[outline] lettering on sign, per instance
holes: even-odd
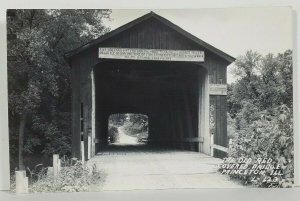
[[[215,106],[213,102],[210,106],[209,111],[209,126],[211,135],[215,134],[216,125],[215,122]]]
[[[227,95],[227,85],[225,84],[209,84],[209,94],[212,95]]]
[[[100,58],[117,59],[121,59],[142,60],[151,60],[172,61],[184,61],[203,62],[204,60],[204,51],[188,50],[171,50],[153,49],[149,49],[127,48],[115,48],[108,47],[104,48],[99,48],[99,53],[98,57]]]

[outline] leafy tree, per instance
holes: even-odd
[[[294,176],[293,172],[294,168],[293,159],[293,138],[292,93],[292,51],[288,50],[276,56],[269,54],[264,57],[252,51],[247,52],[245,56],[239,57],[236,62],[236,67],[235,72],[238,77],[237,81],[229,86],[228,94],[229,122],[229,135],[232,141],[229,156],[236,158],[245,157],[256,159],[262,157],[267,157],[273,159],[274,164],[279,164],[282,168],[283,174],[278,185],[282,187],[287,187],[292,185]],[[263,187],[267,187],[272,184],[264,182],[261,176],[256,182],[251,184]],[[248,184],[251,183],[251,179],[254,175],[240,176],[238,177]]]
[[[128,120],[130,123],[132,132],[137,133],[149,132],[148,131],[148,117],[147,115],[139,114],[129,114],[128,117],[129,117]]]
[[[118,127],[122,126],[126,120],[127,116],[128,115],[124,114],[116,113],[118,114],[114,114],[110,115],[109,120],[109,126],[113,126]]]
[[[7,28],[8,34],[14,34],[18,37],[9,41],[8,46],[8,84],[9,106],[10,148],[11,154],[19,153],[19,168],[24,170],[23,159],[23,154],[39,151],[45,154],[50,154],[54,153],[67,154],[70,150],[70,99],[71,95],[70,86],[70,69],[63,57],[64,53],[89,41],[99,36],[109,30],[103,24],[103,18],[109,18],[110,10],[15,10],[15,16],[7,18]],[[34,149],[38,147],[43,147],[38,150]]]
[[[269,113],[273,113],[273,109],[284,104],[291,108],[292,108],[292,51],[289,50],[276,56],[269,54],[263,57],[257,53],[250,51],[246,53],[246,56],[239,57],[235,63],[236,67],[234,71],[239,80],[229,86],[228,95],[228,104],[230,116],[234,118],[238,115],[242,118],[246,119],[247,123],[258,118],[256,111],[260,111],[265,110]],[[252,111],[245,111],[246,106]]]
[[[232,117],[238,113],[242,108],[242,104],[246,104],[243,102],[244,100],[251,101],[254,105],[258,100],[259,95],[258,88],[260,84],[258,74],[258,70],[260,63],[261,59],[261,55],[256,52],[248,51],[245,56],[241,56],[236,60],[235,64],[236,68],[232,71],[238,79],[239,81],[229,87],[228,104],[229,102],[229,110]]]

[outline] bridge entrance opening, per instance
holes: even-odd
[[[207,73],[206,69],[197,64],[182,62],[156,61],[113,60],[105,60],[96,65],[93,70],[94,75],[95,117],[95,136],[96,140],[95,149],[95,153],[99,152],[104,148],[111,143],[113,128],[111,127],[113,119],[119,115],[119,118],[131,118],[138,117],[138,114],[144,114],[147,124],[147,138],[141,134],[140,140],[152,145],[163,147],[169,147],[197,151],[201,151],[201,142],[199,134],[201,127],[199,123],[199,113],[203,112],[201,106],[205,96],[203,95]],[[133,126],[127,129],[133,131]],[[125,131],[119,128],[117,132]]]

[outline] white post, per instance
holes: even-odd
[[[85,162],[84,151],[84,141],[81,141],[81,158],[83,164]]]
[[[26,177],[26,171],[17,171],[15,172],[16,180],[16,193],[28,193],[28,177]]]
[[[56,177],[59,173],[61,168],[60,167],[61,164],[60,163],[59,155],[58,154],[54,154],[53,157],[53,175]]]
[[[214,154],[214,146],[213,148],[214,142],[214,134],[212,134],[211,137],[211,144],[210,149],[211,147],[210,154],[212,157]]]
[[[92,158],[91,157],[91,136],[88,136],[88,159]]]

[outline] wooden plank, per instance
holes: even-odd
[[[100,47],[98,52],[98,56],[99,58],[120,59],[143,60],[168,61],[186,61],[203,62],[204,60],[204,51],[190,50],[178,50],[156,49],[152,49],[130,48],[122,48],[104,47]]]
[[[227,145],[227,121],[226,102],[226,96],[211,96],[211,101],[214,100],[215,104],[215,127],[214,132],[215,130],[214,139],[214,144],[226,147]]]
[[[199,142],[203,143],[204,141],[203,137],[189,137],[191,138],[186,138],[182,141],[187,142]]]
[[[209,94],[212,95],[227,95],[227,84],[209,84]]]
[[[212,145],[211,144],[212,148],[222,151],[228,153],[228,149],[229,148],[225,147],[219,145],[213,144]]]

